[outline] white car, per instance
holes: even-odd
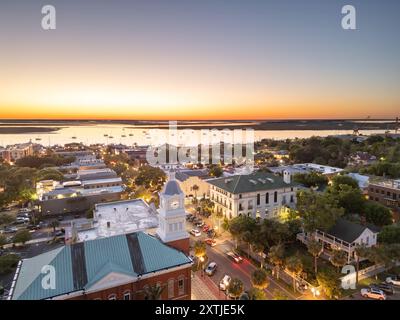
[[[381,300],[386,300],[386,296],[382,290],[371,288],[365,288],[361,289],[361,295],[366,298],[376,299]]]
[[[197,229],[193,229],[189,232],[194,236],[197,237],[201,236],[201,232]]]
[[[221,280],[219,284],[220,290],[225,291],[229,285],[231,281],[231,277],[229,275],[225,275]]]
[[[391,276],[387,277],[385,281],[387,282],[385,283],[391,284],[396,286],[400,286],[400,278],[396,276]]]

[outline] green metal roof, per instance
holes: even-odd
[[[211,184],[230,193],[236,194],[274,189],[288,188],[298,186],[298,184],[292,182],[288,184],[284,182],[283,178],[270,173],[260,172],[256,172],[248,175],[238,175],[227,177],[210,180],[206,181]]]
[[[67,245],[57,249],[44,253],[32,258],[23,260],[17,278],[15,287],[12,293],[12,300],[35,300],[46,299],[80,290],[88,289],[97,282],[112,272],[123,274],[136,278],[140,274],[144,274],[175,267],[180,265],[192,263],[190,259],[183,253],[163,243],[157,238],[142,232],[125,235],[119,235],[106,238],[101,238],[71,245]],[[56,276],[56,289],[43,289],[42,280],[45,275],[41,273],[42,267],[49,264],[55,268]]]

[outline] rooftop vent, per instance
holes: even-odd
[[[258,182],[259,181],[264,184],[266,183],[266,180],[264,179],[258,178]]]
[[[231,182],[234,180],[232,179],[225,179],[225,182],[226,184]]]
[[[257,181],[251,179],[249,180],[252,184],[256,185],[257,183]]]
[[[272,178],[268,178],[266,179],[272,183],[274,183],[274,180]]]

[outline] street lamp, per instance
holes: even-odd
[[[204,276],[203,272],[204,274],[204,265],[203,264],[205,260],[203,256],[199,258],[199,259],[201,263],[201,274],[202,278]]]

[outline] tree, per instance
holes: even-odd
[[[299,173],[294,175],[293,179],[294,181],[303,185],[308,188],[313,187],[322,187],[327,185],[328,183],[328,178],[324,175],[316,172],[313,172],[309,173]]]
[[[332,187],[328,188],[328,193],[332,195],[337,201],[340,207],[344,208],[346,214],[358,214],[364,210],[365,199],[361,191],[358,187],[354,189],[352,186],[345,184],[341,184],[336,188]]]
[[[280,269],[284,262],[284,246],[281,244],[277,244],[279,245],[272,246],[269,251],[267,256],[268,256],[269,261],[274,265],[276,271],[275,271],[277,279],[279,279],[279,273]]]
[[[152,191],[160,191],[166,179],[166,176],[164,172],[159,168],[157,168],[147,165],[143,166],[142,165],[139,169],[138,174],[135,180],[135,184],[139,186],[143,186],[148,189]]]
[[[356,284],[358,284],[359,278],[359,268],[360,258],[365,258],[368,256],[369,250],[364,244],[360,245],[357,245],[355,248],[356,266]]]
[[[14,243],[22,243],[23,245],[32,238],[31,233],[27,230],[20,230],[14,235],[13,242]]]
[[[315,240],[310,240],[307,245],[308,251],[314,258],[314,268],[315,276],[317,273],[317,263],[318,257],[322,254],[323,250],[323,245],[319,242]]]
[[[260,289],[261,290],[265,290],[269,285],[269,281],[267,273],[264,269],[258,269],[254,271],[251,276],[251,282],[254,288]]]
[[[53,228],[53,232],[55,233],[56,232],[56,228],[59,227],[59,221],[57,220],[52,220],[49,225],[49,226]]]
[[[211,164],[209,171],[209,175],[212,177],[218,177],[222,176],[223,172],[223,170],[220,165],[217,165],[213,164],[212,166]]]
[[[296,288],[295,286],[296,282],[296,277],[300,275],[303,270],[303,265],[301,260],[299,256],[295,255],[288,257],[285,264],[287,269],[292,273],[293,285],[293,289],[295,292]]]
[[[240,279],[236,278],[233,278],[229,284],[227,290],[230,296],[231,296],[236,299],[238,299],[242,293],[244,289],[244,287],[243,283]]]
[[[60,171],[53,168],[44,168],[46,169],[39,170],[36,175],[35,178],[36,181],[51,180],[58,181],[62,181],[64,180],[64,176]]]
[[[378,235],[378,242],[380,243],[389,244],[396,243],[400,243],[400,225],[398,224],[392,224],[394,225],[389,225],[382,228],[381,232]]]
[[[348,259],[347,254],[345,251],[341,250],[334,250],[330,259],[330,261],[334,266],[338,268],[338,270],[339,272],[339,268],[345,265],[346,264]]]
[[[195,195],[195,199],[197,199],[197,191],[199,190],[199,186],[195,184],[195,185],[192,186],[192,190],[194,191]]]
[[[6,243],[7,245],[7,240],[6,236],[5,236],[2,234],[0,234],[0,248],[1,250]]]
[[[340,189],[340,186],[345,185],[347,185],[354,189],[359,189],[358,182],[354,179],[351,177],[347,175],[337,175],[333,177],[332,180],[331,188],[337,191],[341,190]]]
[[[311,191],[302,190],[298,192],[297,199],[297,210],[303,222],[304,228],[306,232],[313,232],[317,229],[322,231],[326,231],[335,224],[338,218],[343,215],[344,211],[343,208],[340,208],[337,201],[333,197],[328,194],[321,194]]]
[[[364,209],[366,221],[370,223],[374,224],[378,226],[383,226],[392,224],[392,215],[391,210],[379,203],[369,201],[365,203]]]
[[[203,260],[206,254],[206,245],[203,241],[199,240],[195,242],[194,247],[194,255],[197,257],[198,261],[198,268],[199,266],[202,258]]]
[[[318,273],[317,276],[317,280],[318,284],[322,287],[322,290],[329,299],[332,299],[333,297],[338,295],[340,291],[340,285],[337,274],[331,271],[326,270],[322,270],[324,271]]]
[[[276,288],[273,292],[273,299],[276,300],[288,300],[288,296],[286,295],[281,291],[277,289]]]
[[[165,286],[157,285],[149,285],[151,286],[146,286],[144,290],[145,292],[145,299],[148,300],[160,300],[162,294],[165,288]]]
[[[240,295],[239,300],[266,300],[266,295],[264,291],[254,287],[249,290],[250,291],[245,292]]]

